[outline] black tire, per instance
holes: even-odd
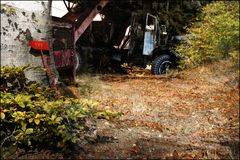
[[[156,58],[152,64],[151,71],[151,73],[155,75],[164,74],[168,73],[170,69],[171,70],[173,67],[173,58],[169,55],[166,54],[162,55]]]
[[[76,71],[79,72],[83,65],[83,61],[79,53],[76,53],[74,59],[74,66]]]

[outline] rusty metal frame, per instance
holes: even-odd
[[[66,1],[68,0],[63,0],[65,6],[69,12],[71,12],[74,6],[74,2],[71,6],[70,2],[71,3],[69,0],[68,3]]]
[[[109,1],[110,0],[101,0],[94,8],[88,16],[75,31],[74,34],[74,43],[76,43],[79,38],[84,32],[87,28],[92,22],[96,15],[101,12],[101,11],[106,5]]]

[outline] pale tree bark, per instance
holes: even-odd
[[[28,42],[35,40],[41,39],[49,41],[51,49],[51,44],[52,34],[50,13],[51,5],[51,1],[14,1],[16,2],[8,1],[2,1],[1,4],[1,10],[3,11],[1,14],[1,66],[7,65],[12,66],[28,65],[37,66],[43,66],[42,60],[40,56],[35,56],[29,53],[30,49]],[[45,71],[32,70],[26,71],[26,76],[31,80],[36,80],[40,82],[45,85],[49,84],[48,83],[48,79]],[[55,74],[56,72],[54,65],[53,57],[51,56],[50,64]]]

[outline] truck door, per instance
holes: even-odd
[[[156,46],[157,44],[157,39],[156,41],[157,35],[157,26],[158,20],[157,22],[157,17],[152,15],[148,13],[147,14],[146,19],[146,23],[144,37],[143,51],[143,55],[150,55]]]

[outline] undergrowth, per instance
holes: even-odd
[[[1,100],[0,104],[1,118],[1,125],[0,123],[1,130],[0,134],[1,140],[1,150],[6,147],[14,146],[26,150],[44,148],[52,148],[67,149],[69,145],[75,144],[77,145],[81,143],[81,141],[85,140],[85,133],[91,132],[95,131],[86,124],[88,120],[95,120],[99,118],[103,118],[108,119],[116,117],[120,115],[120,113],[116,113],[109,110],[99,110],[97,107],[98,103],[92,101],[87,99],[81,100],[62,96],[58,97],[54,89],[42,87],[40,83],[35,81],[28,81],[24,73],[25,70],[32,67],[26,66],[17,67],[1,66],[1,79],[0,90]],[[4,159],[4,153],[1,153]]]

